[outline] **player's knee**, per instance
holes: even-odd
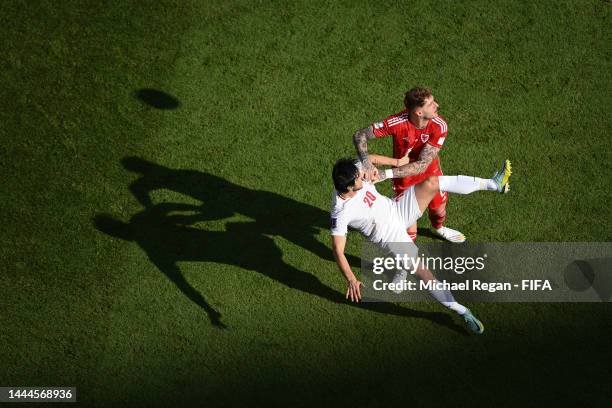
[[[429,176],[424,182],[425,187],[430,191],[439,191],[439,184],[438,177],[436,176]]]
[[[422,267],[420,267],[416,269],[415,273],[418,278],[426,282],[430,281],[435,279],[435,278],[430,270]]]

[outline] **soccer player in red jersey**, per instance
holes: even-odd
[[[405,94],[404,104],[406,109],[368,127],[358,130],[354,135],[354,142],[366,175],[366,179],[371,180],[377,176],[377,171],[368,154],[367,143],[369,139],[393,136],[393,155],[396,160],[408,155],[410,163],[394,170],[398,176],[404,177],[394,179],[393,188],[396,196],[401,195],[406,189],[423,181],[430,176],[441,176],[442,172],[440,168],[438,153],[444,144],[448,130],[446,122],[438,113],[439,106],[429,88],[421,87],[414,87]],[[429,216],[432,226],[438,235],[451,242],[461,243],[465,241],[465,237],[461,232],[448,228],[443,225],[446,218],[446,204],[448,200],[448,194],[440,191],[429,204],[428,209]],[[417,232],[416,224],[407,229],[410,236],[415,241]],[[380,164],[380,157],[375,158]]]

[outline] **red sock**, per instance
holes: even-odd
[[[445,206],[441,206],[443,207],[433,209],[429,208],[428,215],[431,222],[432,227],[436,229],[438,229],[442,227],[444,222],[446,218],[446,211]]]

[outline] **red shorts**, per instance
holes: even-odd
[[[436,168],[414,176],[405,177],[402,181],[403,181],[402,186],[398,186],[394,185],[393,188],[396,197],[403,193],[406,189],[410,187],[420,183],[426,179],[430,176],[442,176],[443,174],[439,166],[436,166]],[[434,196],[427,208],[434,209],[438,208],[443,205],[448,201],[448,192],[440,192]]]

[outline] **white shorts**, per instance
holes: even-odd
[[[396,204],[401,216],[404,220],[405,225],[404,226],[406,229],[413,225],[422,215],[422,213],[419,208],[418,202],[415,195],[414,186],[412,186],[407,189],[401,194],[395,198]]]
[[[385,242],[379,244],[382,248],[392,254],[401,256],[406,255],[414,259],[418,254],[418,249],[407,233],[407,229],[417,221],[422,216],[422,212],[420,211],[413,186],[404,191],[401,195],[395,198],[397,208],[401,217],[403,224],[392,230],[387,236]]]

